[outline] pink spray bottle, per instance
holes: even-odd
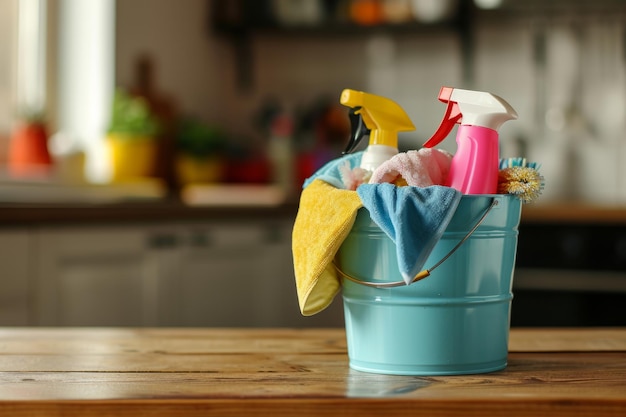
[[[452,159],[449,173],[445,184],[460,191],[464,194],[495,194],[497,190],[499,163],[499,145],[498,130],[502,124],[508,120],[517,119],[517,113],[506,101],[499,97],[489,93],[448,87],[442,87],[439,94],[439,100],[447,104],[446,112],[440,126],[432,137],[423,146],[427,148],[434,147],[447,137],[456,123],[460,124],[456,137],[457,145],[457,151]]]

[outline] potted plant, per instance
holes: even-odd
[[[176,154],[175,167],[179,183],[183,185],[193,183],[206,183],[217,182],[223,179],[225,164],[224,151],[226,142],[224,134],[219,129],[192,118],[180,120],[175,136]]]
[[[143,97],[133,96],[120,89],[115,92],[113,101],[111,119],[106,137],[111,159],[113,181],[122,181],[155,175],[158,146],[157,140],[160,132],[160,124],[158,119],[151,110],[148,103]]]
[[[17,177],[30,176],[45,175],[49,174],[53,162],[48,147],[48,139],[49,137],[45,122],[42,114],[35,112],[30,112],[23,115],[12,133],[8,151],[8,167],[10,174]]]

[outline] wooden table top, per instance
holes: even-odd
[[[439,377],[388,376],[360,372],[349,369],[344,330],[339,329],[266,329],[116,328],[0,328],[0,416],[222,416],[398,416],[402,415],[447,416],[617,416],[626,416],[626,329],[515,329],[511,330],[509,362],[505,370],[489,374]]]

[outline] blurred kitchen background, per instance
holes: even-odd
[[[517,111],[520,119],[502,126],[501,157],[524,156],[539,163],[546,182],[544,194],[522,221],[513,320],[515,325],[626,325],[622,307],[626,298],[626,139],[626,4],[620,0],[197,0],[1,0],[0,15],[0,261],[6,271],[0,277],[0,325],[166,325],[289,326],[342,325],[341,300],[319,316],[302,319],[297,308],[290,250],[290,233],[302,181],[344,149],[349,131],[347,110],[337,103],[342,89],[353,88],[392,98],[405,109],[418,129],[400,136],[402,150],[418,148],[437,129],[445,107],[436,99],[441,85],[488,91],[507,99]],[[443,146],[454,153],[453,134]]]

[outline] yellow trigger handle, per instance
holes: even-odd
[[[340,103],[349,107],[355,108],[359,108],[355,113],[360,114],[367,128],[371,131],[369,145],[385,145],[397,148],[397,133],[400,131],[410,131],[415,129],[415,127],[406,113],[396,102],[384,97],[360,91],[349,89],[343,89],[340,99]]]

